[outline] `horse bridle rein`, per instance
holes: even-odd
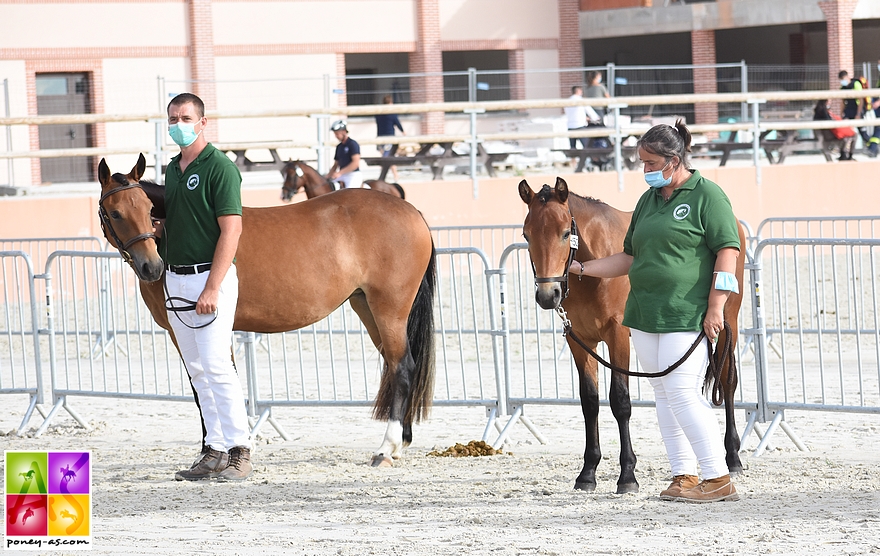
[[[562,291],[562,295],[560,303],[567,298],[569,291],[568,285],[569,277],[569,268],[575,257],[579,244],[578,228],[574,218],[572,215],[569,240],[570,244],[570,249],[563,275],[552,277],[537,277],[537,273],[534,261],[532,261],[532,269],[535,276],[535,285],[542,283],[560,283]]]
[[[119,237],[112,225],[111,221],[107,212],[103,205],[104,200],[114,194],[126,190],[136,188],[141,188],[140,184],[134,183],[129,183],[112,189],[103,194],[99,200],[99,209],[98,214],[106,236],[108,232],[124,260],[127,264],[132,265],[133,261],[128,249],[134,244],[140,241],[148,239],[152,239],[156,242],[156,235],[152,232],[142,233],[124,242]]]

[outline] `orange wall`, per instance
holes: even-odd
[[[762,186],[755,183],[756,172],[753,167],[710,168],[702,170],[705,176],[720,184],[730,197],[737,216],[756,228],[763,218],[789,216],[863,216],[880,214],[880,160],[844,163],[762,166]],[[522,178],[479,179],[479,199],[472,199],[472,183],[468,180],[430,181],[404,184],[408,200],[421,210],[431,226],[457,226],[522,223],[525,215],[525,206],[518,197],[517,186]],[[97,183],[95,195],[9,197],[0,199],[0,238],[101,236],[97,215]],[[573,192],[598,198],[621,210],[631,210],[646,187],[640,172],[625,172],[624,192],[619,192],[616,172],[563,174]],[[273,187],[243,189],[243,201],[248,206],[267,206],[279,204],[280,185]],[[526,177],[533,189],[538,190],[544,183],[555,184],[555,174]],[[294,201],[305,200],[301,192]]]

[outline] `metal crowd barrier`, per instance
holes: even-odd
[[[755,453],[763,451],[776,427],[781,427],[798,447],[804,448],[797,436],[784,420],[785,409],[880,413],[880,319],[877,314],[880,285],[880,239],[856,239],[772,238],[759,241],[755,250],[751,271],[753,304],[758,309],[753,313],[758,383],[758,421],[771,423]]]
[[[846,233],[848,238],[760,238],[760,231],[748,251],[749,294],[741,312],[740,392],[736,403],[749,415],[743,439],[753,430],[761,439],[757,453],[766,448],[775,429],[783,428],[800,448],[804,447],[784,419],[785,409],[880,413],[880,327],[878,323],[878,240],[860,238],[873,234],[875,217],[855,219],[827,219],[830,233]],[[34,276],[27,253],[0,252],[3,273],[5,326],[0,329],[0,393],[28,394],[30,403],[18,433],[24,429],[35,407],[46,418],[36,433],[41,435],[62,407],[83,426],[88,426],[72,407],[71,398],[81,396],[186,401],[192,400],[188,377],[166,332],[156,326],[141,299],[136,277],[115,252],[61,250],[48,255],[44,274]],[[534,301],[534,279],[525,243],[510,243],[503,249],[496,266],[480,247],[456,246],[437,248],[438,281],[435,307],[437,374],[434,403],[439,406],[483,406],[487,411],[484,441],[494,426],[500,434],[492,443],[501,444],[514,424],[523,423],[541,442],[545,440],[526,416],[524,406],[540,404],[579,405],[577,375],[555,312],[541,310]],[[267,420],[286,438],[283,428],[271,416],[273,406],[371,405],[381,373],[380,358],[355,314],[345,305],[324,320],[304,329],[280,334],[237,333],[237,368],[244,369],[252,427],[256,434]],[[520,232],[517,226],[487,227],[470,230],[454,228],[435,231],[435,241],[442,246],[475,242],[491,251]],[[629,381],[634,405],[652,406],[652,390],[642,378]],[[42,369],[49,369],[51,408],[47,415],[42,409]],[[600,366],[599,378],[602,401],[606,405],[611,373]],[[779,219],[763,226],[806,226],[800,219]],[[46,298],[45,325],[40,325],[36,302]],[[812,234],[826,219],[803,219]],[[843,231],[830,221],[847,222]],[[44,279],[45,294],[34,286]],[[770,422],[764,434],[759,424]],[[638,368],[633,354],[630,366]]]
[[[273,334],[240,333],[248,379],[249,408],[255,434],[267,420],[286,439],[283,427],[272,416],[272,408],[283,406],[371,406],[377,392],[382,370],[381,359],[356,314],[346,303],[321,322],[296,331]],[[494,342],[495,320],[491,304],[493,297],[489,261],[479,249],[470,247],[436,249],[437,273],[435,304],[436,377],[433,404],[437,406],[483,406],[487,409],[488,421],[483,436],[485,440],[498,414],[499,399],[502,394],[500,358]]]
[[[88,423],[73,407],[70,397],[81,396],[178,401],[193,400],[188,377],[169,335],[156,325],[141,297],[136,276],[116,251],[108,252],[65,251],[53,252],[47,259],[44,276],[47,305],[47,328],[52,407],[36,434],[42,434],[62,407],[84,428],[89,429]]]
[[[3,314],[0,323],[0,394],[23,394],[28,396],[28,403],[22,420],[17,430],[17,434],[21,435],[31,418],[35,408],[39,410],[38,404],[43,404],[43,389],[40,348],[38,333],[38,315],[33,268],[30,257],[24,251],[0,251],[0,281],[2,285]]]

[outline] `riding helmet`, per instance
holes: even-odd
[[[333,122],[330,129],[335,132],[336,131],[343,130],[347,131],[347,126],[345,121],[343,120],[340,120]]]

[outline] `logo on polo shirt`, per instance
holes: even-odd
[[[198,186],[200,182],[200,178],[198,174],[194,174],[188,179],[187,184],[187,188],[190,190],[195,190]]]
[[[677,220],[681,220],[685,219],[688,215],[691,209],[688,204],[680,204],[674,209],[673,213],[673,217]]]

